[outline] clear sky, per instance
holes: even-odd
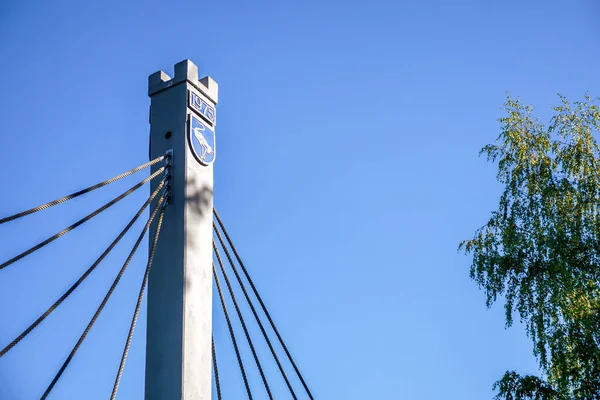
[[[300,1],[205,2],[157,1],[0,1],[0,132],[4,171],[0,193],[0,217],[35,206],[147,162],[149,134],[147,76],[161,68],[171,74],[174,63],[189,58],[219,83],[215,203],[317,400],[377,399],[474,400],[493,398],[492,385],[507,369],[537,373],[531,347],[520,325],[505,331],[501,304],[486,311],[483,293],[468,279],[469,258],[457,253],[458,244],[486,221],[500,194],[493,165],[478,157],[479,148],[496,139],[506,91],[534,105],[542,118],[549,118],[558,90],[573,100],[600,95],[599,63],[600,6],[595,0],[565,1]],[[0,271],[0,348],[7,344],[53,302],[92,263],[148,196],[147,186],[94,220],[28,258]],[[124,242],[67,302],[29,337],[0,360],[0,400],[35,400],[42,394],[94,312],[141,227],[139,222]],[[146,260],[145,241],[118,290],[49,399],[108,399]],[[78,219],[146,176],[147,171],[88,196],[0,227],[0,261],[4,261]],[[120,389],[120,399],[143,400],[145,319],[142,315]],[[214,319],[225,399],[243,399],[243,388],[221,314]],[[251,381],[258,400],[265,397],[255,371]],[[272,370],[271,380],[282,389],[280,379]],[[280,390],[277,400],[289,398]]]

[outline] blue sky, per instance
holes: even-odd
[[[507,368],[534,374],[538,369],[521,326],[505,330],[502,306],[485,309],[484,296],[468,278],[469,258],[457,253],[458,242],[471,236],[494,208],[501,188],[495,181],[495,166],[478,157],[479,149],[497,137],[506,91],[534,105],[541,118],[549,118],[558,91],[573,100],[600,93],[597,46],[600,35],[600,7],[596,1],[394,1],[210,2],[106,1],[4,1],[0,3],[0,130],[4,168],[0,217],[40,204],[145,163],[148,156],[148,117],[147,76],[161,68],[170,74],[174,63],[189,58],[219,83],[215,203],[317,399],[492,399],[492,384]],[[100,254],[148,196],[147,186],[88,224],[0,273],[0,347],[9,342],[53,302]],[[0,399],[38,399],[86,325],[143,225],[142,221],[95,274],[37,330],[0,360]],[[49,399],[105,399],[109,396],[142,274],[146,251],[138,254],[99,321]],[[0,227],[0,262],[77,220],[143,178],[141,174],[89,196]],[[143,399],[145,315],[141,317],[118,397],[130,400]],[[225,398],[243,398],[243,388],[220,313],[214,319]],[[256,373],[252,377],[257,398],[265,398]]]

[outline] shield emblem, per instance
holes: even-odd
[[[213,163],[216,155],[215,140],[215,133],[208,125],[193,115],[191,115],[188,135],[188,139],[192,152],[197,160],[199,162],[203,165],[207,166]]]

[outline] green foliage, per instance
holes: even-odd
[[[494,384],[494,389],[500,391],[496,399],[517,400],[556,400],[560,399],[557,392],[545,382],[539,378],[534,376],[528,376],[522,377],[513,371],[510,371],[505,374],[503,378]]]
[[[533,351],[544,377],[521,376],[509,371],[494,386],[498,393],[497,399],[513,400],[530,399],[545,400],[600,399],[600,148],[596,140],[600,125],[600,109],[588,95],[584,101],[571,104],[560,95],[561,104],[554,108],[555,114],[548,127],[532,116],[533,108],[509,97],[505,105],[506,116],[500,119],[502,129],[496,144],[485,146],[481,152],[491,161],[499,163],[497,178],[504,188],[498,207],[487,223],[477,231],[473,239],[462,242],[460,248],[473,257],[470,273],[472,279],[484,290],[488,308],[499,298],[505,299],[506,326],[512,325],[515,314],[523,322],[533,343]]]

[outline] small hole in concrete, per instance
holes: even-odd
[[[169,131],[165,134],[165,138],[168,139],[170,139],[172,135],[173,134]]]

